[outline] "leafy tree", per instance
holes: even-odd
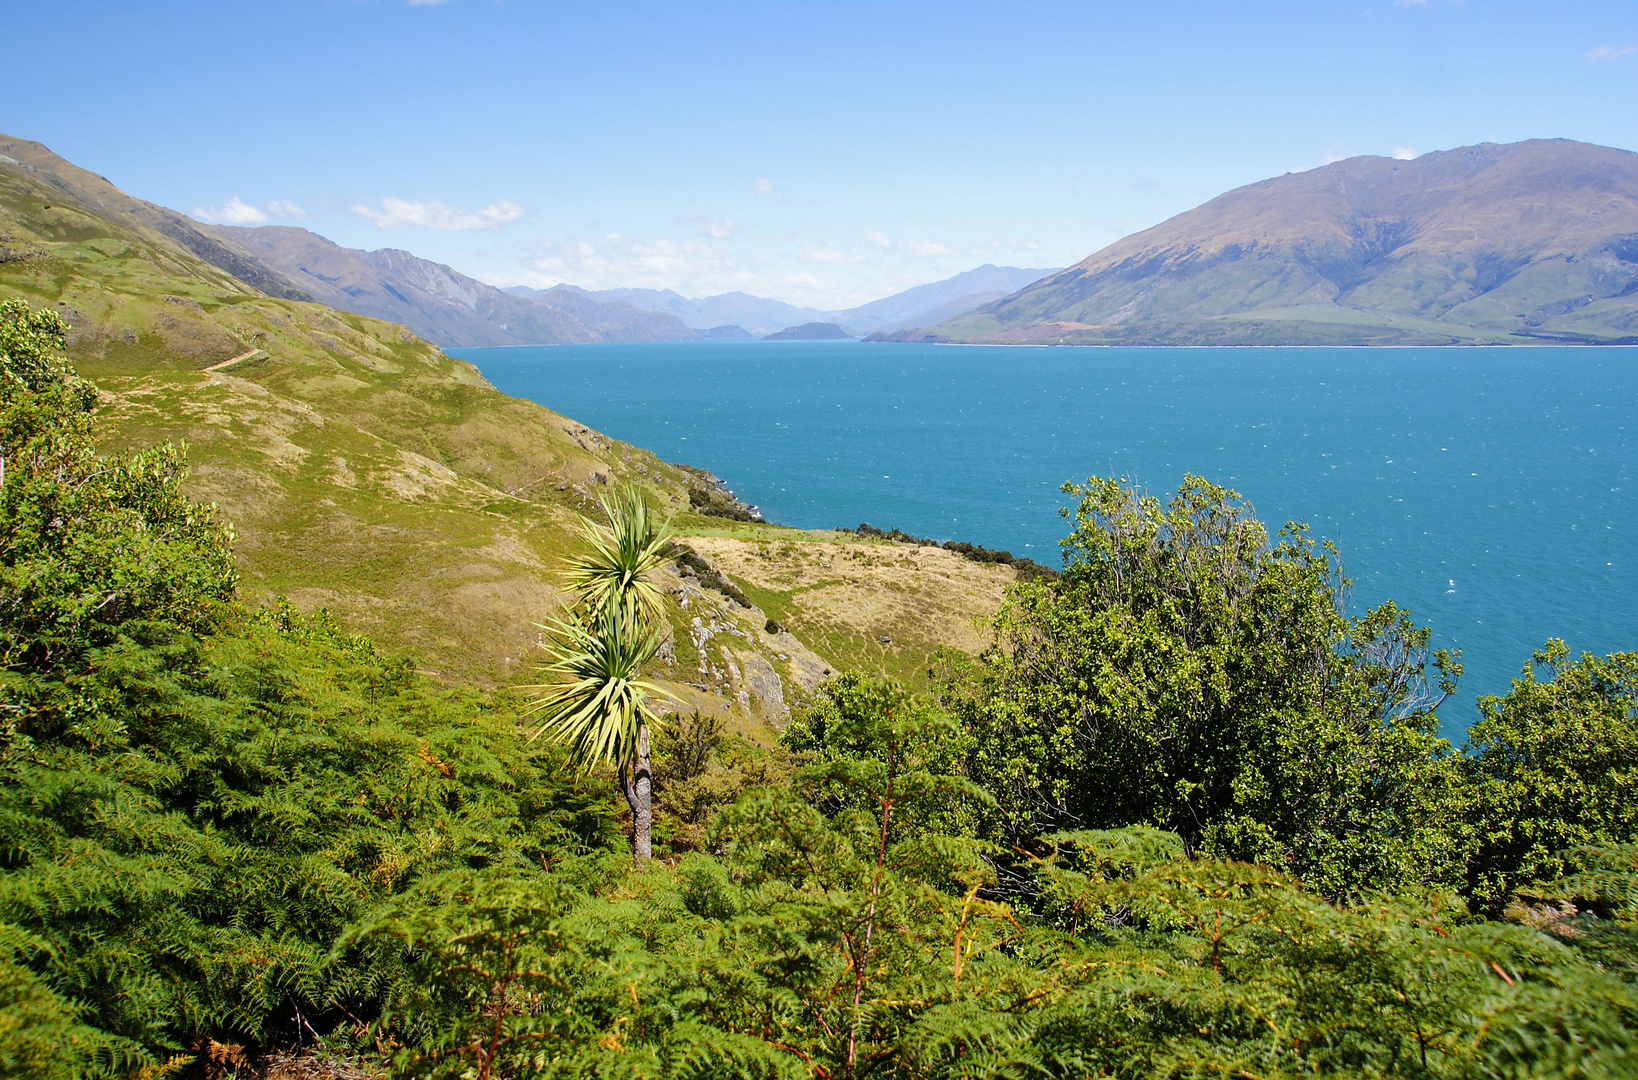
[[[1441,687],[1428,685],[1428,634],[1390,603],[1350,621],[1342,612],[1345,590],[1329,549],[1292,524],[1273,542],[1238,494],[1189,476],[1168,505],[1106,478],[1064,488],[1078,500],[1061,580],[1017,582],[998,618],[996,644],[976,671],[946,673],[943,694],[974,737],[968,770],[999,802],[986,828],[1007,845],[1025,845],[1051,829],[1148,825],[1178,833],[1190,849],[1287,868],[1327,895],[1422,882],[1455,884],[1464,855],[1457,805],[1461,773],[1432,713],[1458,669],[1442,653],[1433,656]]]
[[[601,501],[607,525],[587,519],[581,519],[581,537],[589,550],[569,560],[564,577],[578,598],[582,612],[589,615],[609,607],[619,607],[635,620],[655,621],[662,611],[661,593],[647,576],[671,557],[671,539],[667,524],[656,522],[636,486],[628,487],[612,500]]]
[[[33,311],[21,300],[0,304],[0,707],[6,731],[50,736],[74,728],[91,738],[108,720],[96,696],[82,689],[87,661],[95,650],[163,640],[166,636],[200,630],[235,588],[230,529],[218,522],[213,507],[191,503],[182,493],[182,449],[168,445],[120,456],[100,457],[94,448],[96,388],[77,378],[60,352],[67,327],[53,310]]]
[[[602,504],[607,525],[582,519],[581,535],[589,550],[571,561],[564,575],[578,597],[568,617],[551,621],[554,636],[543,671],[555,679],[531,706],[545,715],[536,733],[568,745],[576,762],[589,771],[605,761],[613,765],[633,816],[632,852],[638,862],[652,857],[653,792],[650,729],[658,721],[647,700],[660,689],[640,678],[641,669],[658,652],[660,595],[647,575],[666,561],[670,544],[666,527],[653,521],[639,491],[634,486]]]
[[[994,804],[988,794],[958,778],[963,770],[968,739],[951,717],[925,696],[912,694],[895,681],[859,673],[846,673],[827,680],[809,706],[797,711],[780,735],[780,745],[809,759],[810,765],[800,772],[809,785],[808,798],[830,817],[847,810],[879,810],[871,793],[879,783],[862,784],[852,773],[867,761],[902,774],[947,777],[943,798],[898,805],[891,817],[895,839],[917,832],[933,831],[952,835],[971,834],[977,809]]]
[[[1480,698],[1481,720],[1469,730],[1469,772],[1478,845],[1469,871],[1471,893],[1488,911],[1497,912],[1520,885],[1559,878],[1567,869],[1564,853],[1572,848],[1638,843],[1638,653],[1618,653],[1601,658],[1586,654],[1573,663],[1563,642],[1554,638],[1535,654],[1507,695]]]

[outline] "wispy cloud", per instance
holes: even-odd
[[[304,220],[308,220],[318,217],[319,215],[308,211],[293,201],[287,200],[275,200],[267,204],[267,211],[272,216],[278,218]]]
[[[777,201],[785,201],[785,194],[776,188],[772,181],[767,178],[757,178],[753,184],[753,191],[759,197],[767,197]]]
[[[738,224],[728,217],[717,218],[695,213],[687,216],[685,220],[699,230],[701,234],[713,239],[726,239],[730,237],[737,231]]]
[[[865,261],[864,256],[856,254],[850,254],[829,246],[819,246],[815,247],[801,247],[797,249],[797,257],[808,262],[833,265],[861,263]]]
[[[235,225],[259,225],[267,222],[269,216],[258,208],[243,201],[236,195],[230,197],[219,207],[201,206],[192,208],[192,216],[196,219],[202,221]]]
[[[710,240],[645,239],[613,232],[595,237],[554,239],[544,238],[531,244],[517,274],[492,275],[483,279],[496,286],[523,285],[542,289],[565,282],[589,289],[628,288],[670,289],[694,298],[737,290],[819,308],[845,307],[882,294],[867,288],[867,295],[854,296],[858,283],[849,286],[820,277],[828,260],[820,259],[812,272],[789,265],[799,257],[793,254],[771,262]],[[839,251],[843,263],[854,263],[855,257]]]
[[[1008,238],[1004,240],[992,241],[987,245],[991,253],[1004,250],[1009,251],[1036,251],[1040,249],[1040,244],[1036,240],[1013,238]]]
[[[915,257],[938,257],[954,255],[955,251],[947,245],[941,242],[912,240],[902,245],[904,251]]]
[[[1418,155],[1413,147],[1402,146],[1393,148],[1391,157],[1396,160],[1407,161],[1415,159]]]
[[[1602,44],[1584,53],[1584,58],[1590,63],[1608,63],[1638,52],[1638,45],[1628,44],[1622,45]]]
[[[894,251],[917,258],[941,257],[958,254],[955,250],[945,243],[927,240],[894,241],[880,231],[870,231],[863,234],[863,240],[868,244],[885,251]],[[850,262],[862,261],[862,259],[849,259]]]
[[[758,275],[743,272],[730,252],[714,245],[698,241],[643,240],[611,232],[595,239],[541,240],[536,243],[524,274],[518,278],[497,278],[491,283],[540,286],[568,282],[588,288],[630,287],[689,290],[725,291],[763,283]]]
[[[525,216],[526,210],[516,202],[500,198],[476,211],[470,211],[435,201],[418,202],[388,197],[382,199],[379,209],[357,204],[350,209],[353,214],[383,229],[402,227],[418,227],[444,231],[463,231],[492,229]]]

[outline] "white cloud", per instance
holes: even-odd
[[[1402,147],[1395,147],[1392,152],[1392,158],[1396,160],[1407,161],[1415,159],[1417,154],[1414,148],[1401,146]]]
[[[729,252],[705,242],[660,240],[643,241],[612,232],[591,242],[584,239],[544,240],[536,243],[525,274],[516,278],[496,278],[490,283],[540,285],[566,281],[590,289],[629,287],[690,290],[697,296],[700,290],[718,292],[764,284],[759,276],[742,272]]]
[[[715,239],[725,239],[730,237],[737,231],[738,225],[731,218],[715,218],[695,213],[689,215],[685,220],[696,227],[703,235]]]
[[[680,220],[672,237],[637,236],[614,232],[538,238],[520,245],[510,271],[497,265],[483,279],[496,286],[524,285],[544,289],[564,282],[591,290],[619,288],[669,289],[689,297],[700,297],[739,291],[821,309],[846,308],[933,280],[966,266],[952,265],[962,259],[1035,266],[1037,259],[1017,256],[984,258],[998,252],[1035,252],[1041,245],[1027,238],[998,238],[969,246],[949,240],[892,238],[887,234],[858,232],[839,244],[801,236],[786,237],[776,252],[744,247],[737,236],[727,239],[698,234],[692,216]]]
[[[809,273],[804,272],[796,274],[787,275],[779,279],[779,283],[789,288],[808,293],[830,288],[830,283],[819,280]]]
[[[944,243],[931,241],[909,241],[902,246],[911,256],[922,257],[929,257],[948,256],[956,253]]]
[[[1017,238],[1009,238],[1003,241],[992,241],[988,246],[992,252],[1001,250],[1016,251],[1038,251],[1041,245],[1037,241],[1025,239],[1021,240]]]
[[[760,197],[769,197],[777,201],[785,201],[785,196],[768,178],[757,178],[753,184],[753,192]]]
[[[220,208],[212,207],[195,207],[191,213],[194,218],[203,221],[235,225],[258,225],[267,223],[268,215],[256,207],[246,203],[235,195],[227,199]]]
[[[1591,63],[1597,63],[1610,62],[1632,54],[1638,51],[1638,46],[1630,44],[1620,45],[1602,44],[1590,50],[1584,54],[1584,58]]]
[[[297,203],[289,200],[275,200],[267,204],[267,210],[270,215],[277,218],[307,220],[320,216],[307,211]]]
[[[381,200],[381,207],[377,209],[362,205],[352,206],[351,212],[383,229],[402,227],[420,227],[443,231],[464,231],[496,228],[524,216],[526,212],[522,206],[510,200],[499,199],[476,211],[468,211],[436,201],[417,202],[387,197]]]
[[[797,256],[806,261],[816,263],[833,265],[861,263],[865,261],[862,255],[849,254],[838,249],[826,246],[802,247],[797,249]]]

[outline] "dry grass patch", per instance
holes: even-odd
[[[991,641],[987,624],[1001,605],[1005,588],[1017,575],[1011,567],[976,563],[939,548],[848,541],[834,534],[795,533],[781,529],[755,539],[720,536],[691,536],[687,543],[730,575],[759,606],[840,670],[858,668],[891,675],[919,685],[925,681],[928,657],[943,644],[975,655]]]

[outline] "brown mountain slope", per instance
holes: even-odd
[[[1242,187],[1117,243],[1012,296],[933,328],[931,340],[1151,344],[1512,342],[1543,340],[1638,341],[1638,153],[1562,140],[1536,140],[1508,145],[1487,144],[1421,156],[1413,161],[1360,157]]]
[[[342,247],[323,237],[298,227],[270,226],[257,227],[203,226],[206,231],[247,252],[269,272],[296,283],[315,299],[334,308],[404,324],[423,338],[451,347],[645,340],[689,340],[696,335],[674,316],[641,310],[626,303],[554,303],[546,293],[531,297],[512,295],[441,265],[395,248],[370,251]]]

